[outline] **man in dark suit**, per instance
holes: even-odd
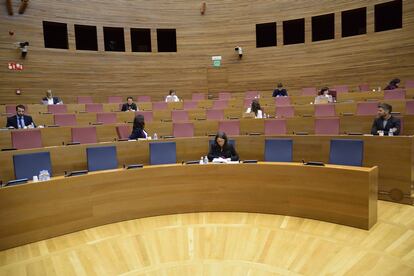
[[[128,97],[127,99],[127,103],[123,104],[122,107],[121,111],[138,111],[138,109],[136,105],[133,101],[133,98],[132,97]]]
[[[30,127],[36,127],[33,121],[31,116],[25,115],[24,116],[25,108],[23,105],[17,105],[16,108],[16,115],[7,118],[7,123],[6,127],[11,128],[20,129]]]
[[[384,135],[388,135],[391,131],[393,135],[400,135],[401,123],[400,119],[396,118],[391,115],[392,110],[392,106],[388,104],[384,103],[383,103],[378,106],[378,116],[374,121],[372,127],[371,134],[376,135],[380,135],[378,134],[382,132]]]
[[[287,91],[284,87],[283,89],[283,85],[282,83],[278,83],[277,87],[273,92],[272,97],[287,97],[288,95]]]
[[[60,104],[64,103],[57,97],[54,97],[52,94],[52,92],[49,88],[46,93],[46,97],[42,98],[42,102],[47,105],[53,105]]]

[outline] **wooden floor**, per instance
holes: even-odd
[[[102,226],[43,241],[0,252],[0,275],[248,275],[414,275],[414,206],[378,201],[378,223],[369,231],[323,222],[292,217],[260,214],[236,213],[201,213],[164,216],[133,220]]]

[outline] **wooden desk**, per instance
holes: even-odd
[[[294,163],[258,163],[260,164],[194,165],[175,165],[151,166],[141,169],[104,171],[70,178],[56,177],[49,181],[24,184],[0,189],[0,250],[100,225],[143,217],[192,212],[243,212],[264,213],[295,216],[331,222],[369,230],[377,222],[377,168],[363,168],[340,166],[315,167]]]
[[[318,136],[314,135],[298,136],[293,135],[281,136],[261,136],[235,136],[229,138],[235,140],[237,152],[242,160],[249,159],[264,160],[264,146],[266,138],[288,138],[293,140],[293,161],[298,163],[302,160],[313,161],[329,162],[330,139],[360,139],[364,141],[364,167],[379,166],[379,199],[391,201],[399,203],[413,204],[412,189],[414,182],[414,137],[384,137],[362,136]],[[86,148],[91,147],[110,145],[115,145],[117,149],[118,162],[120,167],[125,164],[149,164],[149,141],[135,141],[131,142],[112,142],[96,144],[50,147],[50,148],[0,152],[0,179],[5,182],[14,179],[13,155],[27,153],[43,151],[49,151],[51,156],[53,176],[63,175],[65,171],[82,170],[87,169]],[[198,160],[208,152],[208,144],[211,137],[202,137],[168,139],[168,141],[175,141],[177,149],[177,162],[192,160]]]

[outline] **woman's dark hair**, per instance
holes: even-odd
[[[227,135],[223,132],[219,131],[216,135],[214,141],[214,145],[217,145],[215,146],[220,147],[217,142],[217,139],[220,138],[224,139],[225,141],[223,147],[224,148],[226,148],[228,145],[228,139]]]
[[[329,93],[329,88],[328,87],[325,87],[321,88],[321,89],[319,93],[319,95],[323,95],[325,91],[328,91]]]
[[[169,91],[169,95],[171,95],[171,94],[176,92],[176,91],[172,89],[170,90]]]
[[[399,83],[400,83],[400,79],[396,78],[392,80],[391,80],[389,84],[391,85],[395,85]]]
[[[144,116],[140,114],[138,114],[134,119],[133,126],[133,130],[139,129],[143,130],[145,126]]]
[[[262,110],[261,109],[260,103],[256,100],[253,100],[251,104],[251,111],[254,112],[257,117],[258,110]]]

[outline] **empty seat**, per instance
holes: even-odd
[[[128,139],[132,131],[132,129],[130,125],[118,125],[117,127],[116,125],[117,136],[118,134],[118,139]]]
[[[384,90],[384,100],[404,100],[406,97],[406,91],[402,89],[395,89],[393,90]]]
[[[213,101],[212,108],[213,109],[223,109],[227,108],[228,104],[228,100],[215,100],[217,101]]]
[[[244,101],[244,108],[252,107],[251,106],[251,105],[254,99],[252,98],[245,98]]]
[[[346,93],[350,90],[349,89],[347,85],[336,85],[334,86],[333,86],[332,90],[336,91],[338,93]]]
[[[153,112],[151,111],[137,111],[136,113],[135,111],[135,116],[141,114],[139,115],[143,115],[144,117],[145,122],[152,122],[153,120]]]
[[[114,169],[118,168],[117,151],[115,146],[103,146],[101,147],[92,147],[86,149],[87,155],[87,162],[89,171],[96,171]]]
[[[285,119],[269,119],[264,121],[264,129],[265,135],[285,135],[287,132],[287,123]]]
[[[308,87],[306,88],[302,88],[302,96],[316,96],[317,94],[317,89],[314,87]]]
[[[293,143],[292,139],[283,139],[276,138],[272,139],[266,139],[265,142],[265,161],[270,162],[292,162],[293,160]]]
[[[315,105],[314,106],[314,113],[315,117],[325,117],[336,116],[335,107],[335,105],[333,104],[317,104]]]
[[[260,95],[259,91],[246,91],[245,94],[245,99],[253,99],[259,97],[259,93]]]
[[[224,110],[214,109],[208,109],[210,110],[206,110],[206,116],[207,120],[223,120],[224,118]]]
[[[150,165],[169,164],[175,164],[176,162],[176,143],[174,142],[151,142],[150,144],[149,142],[150,160]]]
[[[176,137],[193,137],[194,135],[194,124],[190,122],[182,122],[178,123],[173,123],[173,136]]]
[[[48,171],[50,176],[52,176],[52,170],[50,154],[49,152],[35,152],[37,153],[19,154],[13,156],[13,161],[15,178],[18,179],[26,178],[31,179],[35,176],[38,176],[40,171],[44,170]]]
[[[339,165],[360,166],[364,165],[363,164],[363,157],[364,145],[362,140],[333,139],[332,139],[330,143],[330,148],[329,163]]]
[[[93,100],[91,96],[78,96],[77,99],[77,103],[80,104],[89,104],[93,103]]]
[[[98,113],[99,112],[103,112],[103,104],[97,103],[95,103],[90,104],[85,104],[85,111],[88,112],[94,112]]]
[[[54,123],[55,125],[64,126],[73,126],[77,125],[76,116],[75,114],[54,114]]]
[[[358,102],[357,104],[356,111],[356,115],[375,115],[377,114],[378,106],[379,103],[377,102]]]
[[[141,96],[137,96],[137,102],[150,102],[152,101],[150,96],[143,95]]]
[[[192,109],[197,109],[198,107],[198,102],[196,101],[184,101],[183,106],[183,107],[185,110]]]
[[[193,93],[192,96],[192,101],[196,101],[205,100],[205,94],[203,93]]]
[[[314,124],[315,122],[315,134],[318,135],[339,135],[340,127],[340,119],[338,118],[316,118]]]
[[[225,132],[228,135],[240,135],[240,121],[238,120],[229,120],[227,121],[220,121],[219,124],[219,131]]]
[[[219,92],[218,97],[219,100],[227,100],[231,99],[231,93],[229,92]]]
[[[24,130],[16,130],[11,132],[12,146],[16,149],[22,149],[41,148],[42,146],[42,142],[41,133],[40,129],[26,129]]]
[[[165,102],[153,102],[152,105],[152,109],[153,111],[158,110],[164,110],[168,109],[168,104]]]
[[[414,100],[407,100],[406,103],[405,110],[405,114],[410,115],[414,115]]]
[[[123,100],[122,96],[109,96],[108,99],[108,103],[122,103],[123,101]]]
[[[276,108],[276,116],[279,118],[290,118],[295,116],[295,111],[293,106],[281,106]]]
[[[286,106],[291,105],[291,102],[290,97],[276,97],[275,100],[275,105],[278,106]]]
[[[78,142],[81,144],[93,143],[97,143],[98,142],[97,137],[96,127],[90,126],[92,127],[77,127],[71,128],[72,142]]]
[[[186,121],[190,120],[189,119],[189,116],[187,111],[185,110],[175,110],[171,111],[171,117],[173,122]]]
[[[53,114],[65,113],[69,112],[67,110],[67,106],[63,104],[59,104],[57,105],[49,105],[47,106],[48,112],[52,113]]]
[[[414,80],[406,80],[405,84],[405,88],[407,89],[412,88],[414,88]]]
[[[370,87],[369,84],[360,84],[358,87],[360,92],[365,92],[370,91]]]
[[[116,113],[111,112],[107,112],[105,113],[97,113],[96,116],[96,120],[98,123],[109,124],[113,124],[117,123],[117,117]]]

